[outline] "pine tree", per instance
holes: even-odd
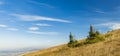
[[[75,40],[71,32],[70,33],[69,37],[70,39],[70,40],[68,44],[68,47],[76,47],[78,43],[77,40]]]
[[[70,42],[74,42],[74,38],[71,32],[70,31],[69,39],[70,37]]]
[[[90,25],[90,29],[89,36],[87,37],[92,38],[95,36],[95,31],[94,33],[93,27],[94,26]]]
[[[91,24],[90,29],[90,30],[88,38],[86,39],[86,43],[90,43],[89,44],[98,42],[103,40],[105,39],[101,37],[99,31],[95,31],[93,30],[93,26]]]
[[[93,27],[94,26],[90,25],[90,32],[93,33],[94,32]]]

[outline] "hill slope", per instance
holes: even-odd
[[[74,48],[68,48],[67,45],[63,44],[65,45],[62,45],[50,48],[47,49],[34,52],[23,55],[24,56],[120,56],[120,29],[118,30],[111,31],[101,36],[105,37],[105,41],[104,41],[97,43],[93,44],[89,44],[81,46]]]

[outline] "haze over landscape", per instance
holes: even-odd
[[[101,34],[102,33],[105,33],[110,30],[113,30],[120,29],[120,0],[0,0],[0,53],[12,51],[21,52],[32,51],[40,49],[47,48],[54,46],[60,45],[61,44],[68,43],[69,39],[69,32],[72,32],[74,36],[77,40],[85,38],[88,36],[89,26],[92,25],[94,26],[95,30],[99,30]]]

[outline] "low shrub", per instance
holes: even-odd
[[[76,40],[68,43],[68,47],[77,47],[78,43],[78,41]]]
[[[91,39],[87,38],[85,44],[90,44],[102,41],[105,39],[102,37],[96,36]]]

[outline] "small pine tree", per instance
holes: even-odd
[[[93,27],[94,26],[90,25],[90,33],[93,33],[94,32]]]
[[[100,35],[99,31],[94,31],[92,25],[90,26],[90,30],[88,38],[86,39],[86,43],[94,43],[104,40],[103,38],[98,35]]]
[[[78,43],[77,44],[77,40],[75,40],[71,32],[70,31],[70,35],[69,36],[70,40],[68,44],[68,47],[76,47]]]
[[[94,26],[90,25],[90,30],[88,38],[90,39],[94,39],[93,38],[95,35],[95,31],[94,33],[93,27]]]
[[[71,32],[70,31],[69,39],[70,37],[70,42],[74,42],[74,38]]]

